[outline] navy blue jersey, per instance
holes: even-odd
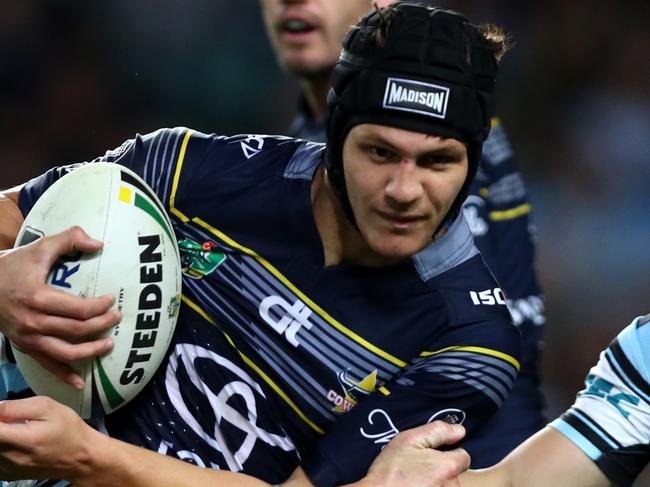
[[[537,365],[545,320],[543,299],[536,275],[534,233],[531,217],[531,207],[525,185],[506,134],[499,120],[495,118],[492,122],[492,129],[484,144],[477,175],[464,204],[463,209],[478,248],[503,290],[515,323],[521,330],[523,343],[521,368],[517,381],[506,402],[489,423],[468,441],[466,446],[472,457],[472,468],[484,468],[496,463],[515,447],[546,424],[542,411],[544,406]],[[301,98],[298,113],[290,128],[290,135],[322,143],[325,139],[324,126],[312,117],[305,100]]]
[[[511,319],[502,293],[477,250],[465,218],[457,218],[444,236],[410,259],[379,269],[346,264],[324,267],[323,246],[313,219],[310,194],[312,177],[322,158],[323,145],[290,138],[250,135],[221,137],[179,128],[137,137],[98,160],[120,163],[136,171],[146,180],[169,210],[180,249],[184,276],[182,305],[174,339],[166,360],[143,392],[132,402],[106,418],[105,427],[112,436],[204,466],[245,472],[275,484],[286,479],[300,462],[317,486],[337,485],[361,478],[383,445],[400,431],[436,419],[464,423],[470,435],[504,402],[519,368],[520,336]],[[27,184],[20,193],[20,207],[25,215],[42,192],[68,169],[56,168]]]

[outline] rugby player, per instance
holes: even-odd
[[[465,442],[464,446],[471,454],[473,468],[487,467],[497,462],[516,446],[541,428],[546,422],[542,412],[544,403],[540,388],[538,369],[538,355],[545,320],[543,303],[534,265],[535,251],[531,230],[531,210],[526,189],[503,127],[495,117],[492,129],[484,145],[477,176],[464,203],[464,210],[478,248],[503,289],[515,321],[523,336],[522,365],[516,383],[507,400],[488,424]],[[330,85],[330,73],[339,56],[341,39],[358,18],[372,7],[370,0],[259,0],[268,34],[281,67],[298,80],[301,91],[298,113],[289,130],[289,135],[319,142],[325,141],[325,123],[327,116],[327,95]],[[380,0],[379,5],[390,5],[390,0]]]
[[[241,472],[271,483],[284,482],[294,470],[317,486],[341,485],[361,479],[383,446],[400,431],[438,419],[462,424],[471,435],[501,406],[515,379],[520,349],[519,331],[513,325],[500,289],[476,248],[460,209],[476,172],[483,142],[490,129],[497,61],[504,49],[504,35],[490,27],[478,28],[457,13],[404,2],[366,16],[346,39],[343,54],[333,73],[327,147],[293,138],[250,135],[224,137],[178,128],[136,137],[97,160],[128,166],[142,176],[165,204],[173,221],[185,273],[182,305],[175,337],[165,362],[144,390],[129,404],[105,418],[104,428],[112,437],[208,468]],[[107,328],[118,319],[108,297],[89,300],[62,294],[43,283],[55,257],[72,249],[98,250],[78,228],[0,256],[0,312],[4,334],[68,382],[79,381],[64,366],[69,360],[91,356],[111,345],[104,339],[78,344],[86,335]],[[20,404],[9,417],[28,421],[24,435],[5,435],[3,462],[14,475],[28,475],[37,462],[28,454],[49,443],[34,432],[39,425],[55,424],[63,411],[39,399]],[[2,200],[8,224],[0,232],[11,246],[18,224],[43,192],[75,166],[58,167],[10,192]],[[78,478],[73,455],[60,444],[50,449],[64,478]],[[147,463],[132,450],[119,458],[139,468]],[[218,258],[200,262],[195,247],[209,248]],[[109,466],[111,482],[125,466],[119,461]],[[34,475],[48,475],[35,466]]]

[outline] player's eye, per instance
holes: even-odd
[[[370,157],[374,160],[381,162],[388,162],[393,160],[396,158],[396,154],[392,151],[383,147],[371,145],[366,147],[366,151]]]
[[[461,161],[462,157],[449,154],[429,154],[419,159],[418,162],[421,166],[437,168],[441,168]]]

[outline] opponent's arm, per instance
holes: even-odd
[[[461,487],[607,487],[612,485],[592,460],[588,457],[568,439],[556,430],[546,427],[518,447],[496,466],[487,469],[467,472],[461,476]]]
[[[109,337],[96,340],[91,337],[109,328],[119,321],[119,314],[110,308],[115,300],[111,297],[83,298],[66,293],[46,284],[46,277],[52,265],[59,256],[74,250],[89,252],[100,251],[102,244],[92,239],[79,228],[74,228],[56,235],[43,238],[19,249],[12,249],[23,219],[19,203],[20,186],[0,193],[0,270],[0,331],[14,343],[62,380],[78,387],[83,387],[83,380],[66,364],[73,361],[103,354],[112,349],[112,341]]]
[[[590,371],[585,382],[585,388],[579,393],[573,406],[543,430],[522,444],[494,468],[471,473],[462,479],[464,487],[500,485],[516,487],[559,486],[593,487],[611,485],[630,486],[650,460],[650,404],[648,398],[648,385],[650,381],[650,362],[647,345],[650,340],[650,315],[638,317],[615,338],[601,355],[599,361]]]
[[[243,474],[203,468],[107,437],[86,425],[71,409],[45,397],[35,397],[23,400],[0,402],[0,478],[11,480],[38,478],[56,478],[69,480],[79,487],[100,487],[118,485],[126,487],[175,487],[209,485],[260,487],[269,485],[257,479]],[[435,451],[438,446],[458,442],[464,434],[463,427],[436,422],[402,434],[389,443],[373,464],[364,479],[347,487],[402,487],[406,485],[415,485],[423,487],[458,486],[457,476],[469,466],[469,456],[461,449],[445,452]],[[298,469],[284,485],[288,487],[311,487],[311,483],[302,470]]]

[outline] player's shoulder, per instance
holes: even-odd
[[[498,118],[493,118],[490,133],[483,145],[482,153],[474,187],[480,197],[489,200],[492,205],[501,206],[508,208],[513,204],[525,202],[528,198],[524,180],[520,171],[507,135],[503,126]]]
[[[492,319],[511,321],[504,294],[483,259],[475,244],[467,222],[462,213],[453,222],[445,235],[413,257],[414,264],[422,280],[434,291],[444,296],[449,308],[459,320]]]
[[[468,223],[462,211],[448,227],[444,235],[413,256],[413,262],[422,280],[438,286],[446,282],[452,282],[456,283],[466,275],[479,278],[483,276],[491,278],[491,274],[485,265],[476,246]]]
[[[254,171],[258,176],[266,171],[292,178],[311,178],[311,172],[320,160],[319,156],[325,147],[321,144],[316,144],[304,140],[278,135],[254,134],[220,135],[188,130],[186,134],[188,148],[187,156],[201,158],[212,171],[216,166],[226,170],[249,172]]]
[[[613,359],[617,361],[617,366],[626,368],[631,366],[640,377],[640,382],[647,387],[644,388],[650,393],[650,345],[650,314],[638,317],[618,334],[614,341],[610,344],[609,348],[612,353]]]

